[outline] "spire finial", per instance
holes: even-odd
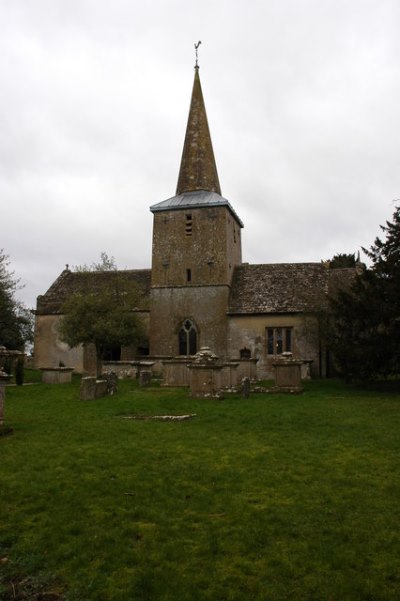
[[[197,45],[196,43],[194,44],[196,60],[195,63],[195,68],[197,69],[199,68],[198,63],[198,49],[200,45],[203,42],[199,41],[198,41]]]

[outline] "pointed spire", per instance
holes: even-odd
[[[176,194],[201,190],[211,191],[221,194],[218,176],[211,139],[200,81],[199,74],[199,68],[196,61],[194,81],[190,109],[179,174]]]

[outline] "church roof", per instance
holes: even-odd
[[[55,281],[44,295],[38,296],[36,314],[61,314],[64,302],[73,294],[83,292],[100,290],[108,285],[112,285],[116,278],[117,278],[134,285],[137,290],[138,296],[138,310],[148,310],[150,290],[151,269],[131,270],[105,271],[83,272],[73,272],[66,268]]]
[[[170,210],[187,209],[206,207],[210,207],[227,206],[242,228],[243,224],[231,205],[228,200],[223,197],[219,194],[211,191],[201,190],[183,193],[165,200],[150,207],[150,211],[155,212]]]
[[[199,190],[204,190],[221,194],[221,192],[215,160],[199,75],[199,69],[196,65],[190,108],[178,180],[176,194],[178,196],[183,193]]]
[[[321,310],[326,302],[329,286],[329,272],[335,270],[329,270],[323,263],[305,263],[283,264],[265,264],[253,265],[245,264],[235,267],[231,288],[228,312],[232,314],[256,314],[306,312]]]
[[[323,263],[285,263],[280,264],[262,264],[254,265],[244,264],[235,267],[231,287],[228,310],[228,314],[263,314],[312,312],[319,311],[326,307],[328,295],[335,296],[339,288],[348,287],[354,279],[356,271],[354,268],[340,269],[330,269]],[[53,314],[61,314],[63,304],[72,294],[89,290],[96,290],[113,283],[115,277],[134,284],[138,292],[138,311],[148,311],[151,285],[151,269],[92,272],[72,272],[66,268],[43,296],[38,296],[36,314],[40,315]]]

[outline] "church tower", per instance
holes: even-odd
[[[219,357],[227,357],[227,308],[233,268],[241,263],[241,230],[243,224],[228,201],[222,197],[200,81],[199,68],[196,63],[192,95],[176,193],[174,197],[154,205],[150,209],[154,215],[150,309],[150,354],[167,356],[192,355],[202,346],[209,346]]]

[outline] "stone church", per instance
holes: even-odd
[[[176,195],[150,207],[153,217],[152,269],[118,271],[119,275],[133,282],[139,293],[138,306],[132,308],[143,320],[147,334],[137,348],[110,349],[110,359],[129,361],[144,355],[161,365],[163,360],[193,355],[202,347],[207,346],[224,361],[250,357],[256,360],[257,378],[272,377],[272,364],[279,354],[290,352],[310,368],[312,376],[325,376],[327,371],[327,352],[320,339],[318,315],[326,308],[328,295],[339,285],[352,277],[354,269],[329,269],[329,263],[251,264],[242,262],[241,244],[243,223],[230,202],[222,196],[199,76],[199,69],[196,64],[191,102],[177,186]],[[68,296],[82,289],[83,278],[91,278],[92,287],[106,286],[116,272],[73,272],[66,268],[45,294],[37,298],[34,356],[36,367],[55,367],[62,363],[80,372],[90,372],[93,367],[94,353],[90,346],[71,349],[58,338],[58,323],[62,314],[62,306]]]

